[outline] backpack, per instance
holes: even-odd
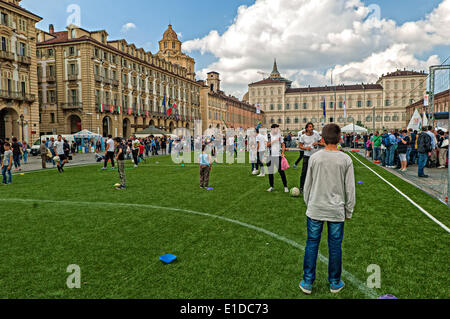
[[[389,135],[386,135],[382,137],[382,145],[384,145],[386,147],[390,147],[392,145],[391,142]]]

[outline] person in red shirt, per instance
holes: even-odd
[[[143,142],[141,140],[141,144],[139,146],[139,153],[138,158],[143,161],[144,161],[144,156],[145,146]]]

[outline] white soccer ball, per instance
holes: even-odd
[[[55,156],[53,159],[53,161],[54,161],[59,163],[60,161],[60,157],[59,156]]]
[[[296,187],[295,187],[291,189],[290,194],[293,197],[299,197],[300,195],[300,190]]]

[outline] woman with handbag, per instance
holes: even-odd
[[[448,150],[449,142],[448,136],[445,136],[445,134],[441,129],[438,133],[440,137],[439,150],[439,162],[440,166],[437,168],[441,169],[446,167]]]
[[[284,192],[289,194],[289,190],[287,186],[287,181],[285,173],[282,169],[282,158],[284,158],[285,148],[285,144],[283,138],[280,133],[278,124],[273,124],[271,127],[272,131],[268,136],[267,148],[269,149],[269,161],[267,165],[269,173],[269,181],[270,187],[267,192],[274,192],[274,175],[276,169],[280,175],[282,182],[284,186]]]

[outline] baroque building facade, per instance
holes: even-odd
[[[184,127],[192,130],[194,121],[200,119],[200,85],[192,79],[192,74],[181,64],[168,61],[162,56],[148,52],[129,43],[125,39],[109,41],[106,30],[89,31],[74,25],[69,25],[65,31],[56,32],[51,24],[48,32],[39,30],[36,36],[38,42],[37,46],[40,117],[42,134],[71,134],[85,129],[104,136],[110,135],[126,137],[151,125],[164,129],[171,132],[176,128]],[[176,106],[171,114],[166,113],[169,103]]]
[[[202,127],[203,130],[210,129],[218,129],[223,131],[227,128],[246,129],[257,126],[258,122],[263,120],[263,112],[258,113],[256,107],[231,95],[226,95],[224,91],[221,91],[220,86],[221,81],[219,72],[212,71],[206,74],[208,75],[206,81],[198,81],[201,86],[201,93]]]
[[[365,83],[358,84],[314,87],[291,88],[292,82],[280,76],[277,65],[275,61],[271,75],[264,80],[249,84],[248,100],[250,104],[260,105],[261,109],[265,112],[265,124],[269,125],[277,122],[284,131],[295,131],[304,128],[308,122],[313,122],[319,129],[322,125],[334,122],[342,126],[353,123],[365,127],[370,130],[392,129],[406,127],[408,120],[405,107],[422,98],[426,91],[426,82],[427,74],[422,72],[399,70],[381,76],[376,83],[369,84]],[[326,113],[324,117],[324,104]]]
[[[35,24],[43,19],[38,16],[26,10],[20,6],[20,0],[0,0],[0,138],[10,138],[14,136],[29,143],[38,138],[40,133],[39,120],[39,109],[37,97],[38,93],[37,78],[36,43],[35,39],[36,31]]]

